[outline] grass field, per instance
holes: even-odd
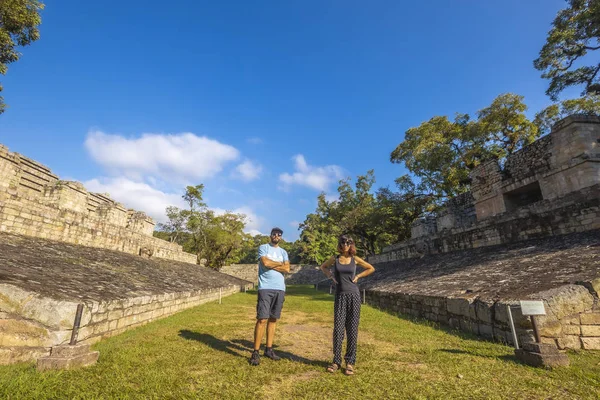
[[[332,313],[333,297],[306,287],[289,287],[276,338],[276,350],[284,359],[278,362],[263,358],[260,366],[252,367],[248,364],[254,325],[256,294],[251,292],[238,294],[223,299],[223,304],[213,303],[203,305],[100,342],[93,347],[101,353],[97,365],[80,370],[37,373],[33,364],[0,366],[0,398],[15,399],[204,398],[242,399],[283,398],[338,399],[347,398],[446,399],[600,399],[600,352],[570,352],[571,367],[546,371],[520,364],[514,359],[512,348],[441,328],[431,323],[403,319],[363,305],[360,329],[356,374],[350,378],[340,373],[328,374],[323,370],[331,360]]]

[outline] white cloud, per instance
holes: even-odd
[[[263,139],[258,137],[252,137],[247,139],[247,142],[251,144],[255,144],[255,145],[263,143]]]
[[[122,203],[128,208],[132,208],[139,211],[143,211],[150,216],[157,222],[166,222],[165,207],[170,206],[186,207],[180,194],[172,193],[166,193],[154,188],[147,184],[133,181],[123,177],[118,178],[97,178],[84,182],[84,186],[91,192],[108,193],[112,199]]]
[[[224,165],[239,158],[239,151],[235,148],[204,136],[198,136],[192,133],[183,133],[174,135],[156,134],[144,134],[136,138],[128,138],[117,135],[112,135],[99,131],[90,131],[86,139],[85,146],[93,159],[113,173],[139,179],[150,176],[156,176],[166,181],[188,182],[213,176],[221,171]]]
[[[176,206],[182,208],[187,207],[179,193],[166,193],[152,187],[145,183],[136,182],[126,178],[96,178],[91,180],[84,182],[84,186],[91,192],[104,193],[108,193],[112,199],[124,204],[126,208],[132,208],[138,211],[142,211],[149,215],[157,222],[165,222],[167,219],[165,213],[166,206]],[[261,234],[261,228],[264,223],[264,219],[256,214],[250,207],[244,206],[229,211],[236,213],[246,215],[246,221],[245,232],[253,234]],[[218,215],[224,214],[227,210],[220,208],[210,208]]]
[[[253,234],[261,234],[261,228],[264,222],[263,218],[259,216],[250,208],[245,206],[231,210],[227,210],[220,208],[211,208],[211,210],[215,212],[216,215],[221,215],[229,211],[238,214],[244,214],[246,217],[246,224],[244,230],[245,232]]]
[[[308,165],[303,155],[300,154],[293,157],[296,172],[292,174],[288,173],[284,173],[279,176],[280,180],[285,185],[281,188],[286,191],[293,185],[299,185],[304,186],[321,191],[326,191],[331,184],[343,178],[343,169],[336,165],[329,165],[321,167],[317,167]]]
[[[261,173],[263,169],[261,165],[253,162],[251,160],[247,160],[237,166],[233,174],[233,177],[240,179],[247,182],[252,181],[259,178]]]

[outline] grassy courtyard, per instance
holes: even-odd
[[[356,376],[348,377],[340,373],[328,374],[324,371],[330,357],[333,296],[316,292],[310,287],[290,287],[277,334],[277,351],[284,359],[278,362],[263,358],[260,367],[249,367],[247,360],[250,353],[255,311],[255,293],[242,293],[223,299],[223,304],[209,303],[103,341],[93,347],[101,352],[98,365],[80,370],[37,373],[32,363],[0,367],[0,398],[14,399],[205,398],[243,399],[280,398],[340,399],[345,398],[443,399],[600,399],[600,352],[570,352],[571,367],[547,371],[520,365],[512,356],[512,348],[443,329],[426,322],[401,319],[364,305],[361,321]]]

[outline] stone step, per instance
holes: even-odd
[[[533,352],[529,352],[522,349],[517,349],[519,350],[515,350],[515,354],[518,359],[528,365],[536,367],[552,367],[569,366],[569,360],[566,354],[559,353],[557,354],[542,354]]]
[[[77,344],[75,345],[66,345],[56,346],[52,347],[50,355],[54,357],[71,357],[85,354],[90,352],[90,344]]]
[[[43,357],[37,360],[37,369],[40,371],[56,369],[69,369],[88,366],[95,364],[99,356],[99,351],[93,351],[88,353],[70,357],[57,357],[55,356]]]
[[[556,346],[552,344],[542,343],[522,343],[523,350],[530,352],[544,354],[553,355],[560,354]]]

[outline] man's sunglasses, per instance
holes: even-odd
[[[276,232],[277,233],[272,233],[272,236],[276,236],[281,237],[282,235],[282,233]]]
[[[354,242],[351,240],[347,240],[349,241],[341,241],[339,242],[341,246],[342,245],[349,245],[349,246],[353,244]]]

